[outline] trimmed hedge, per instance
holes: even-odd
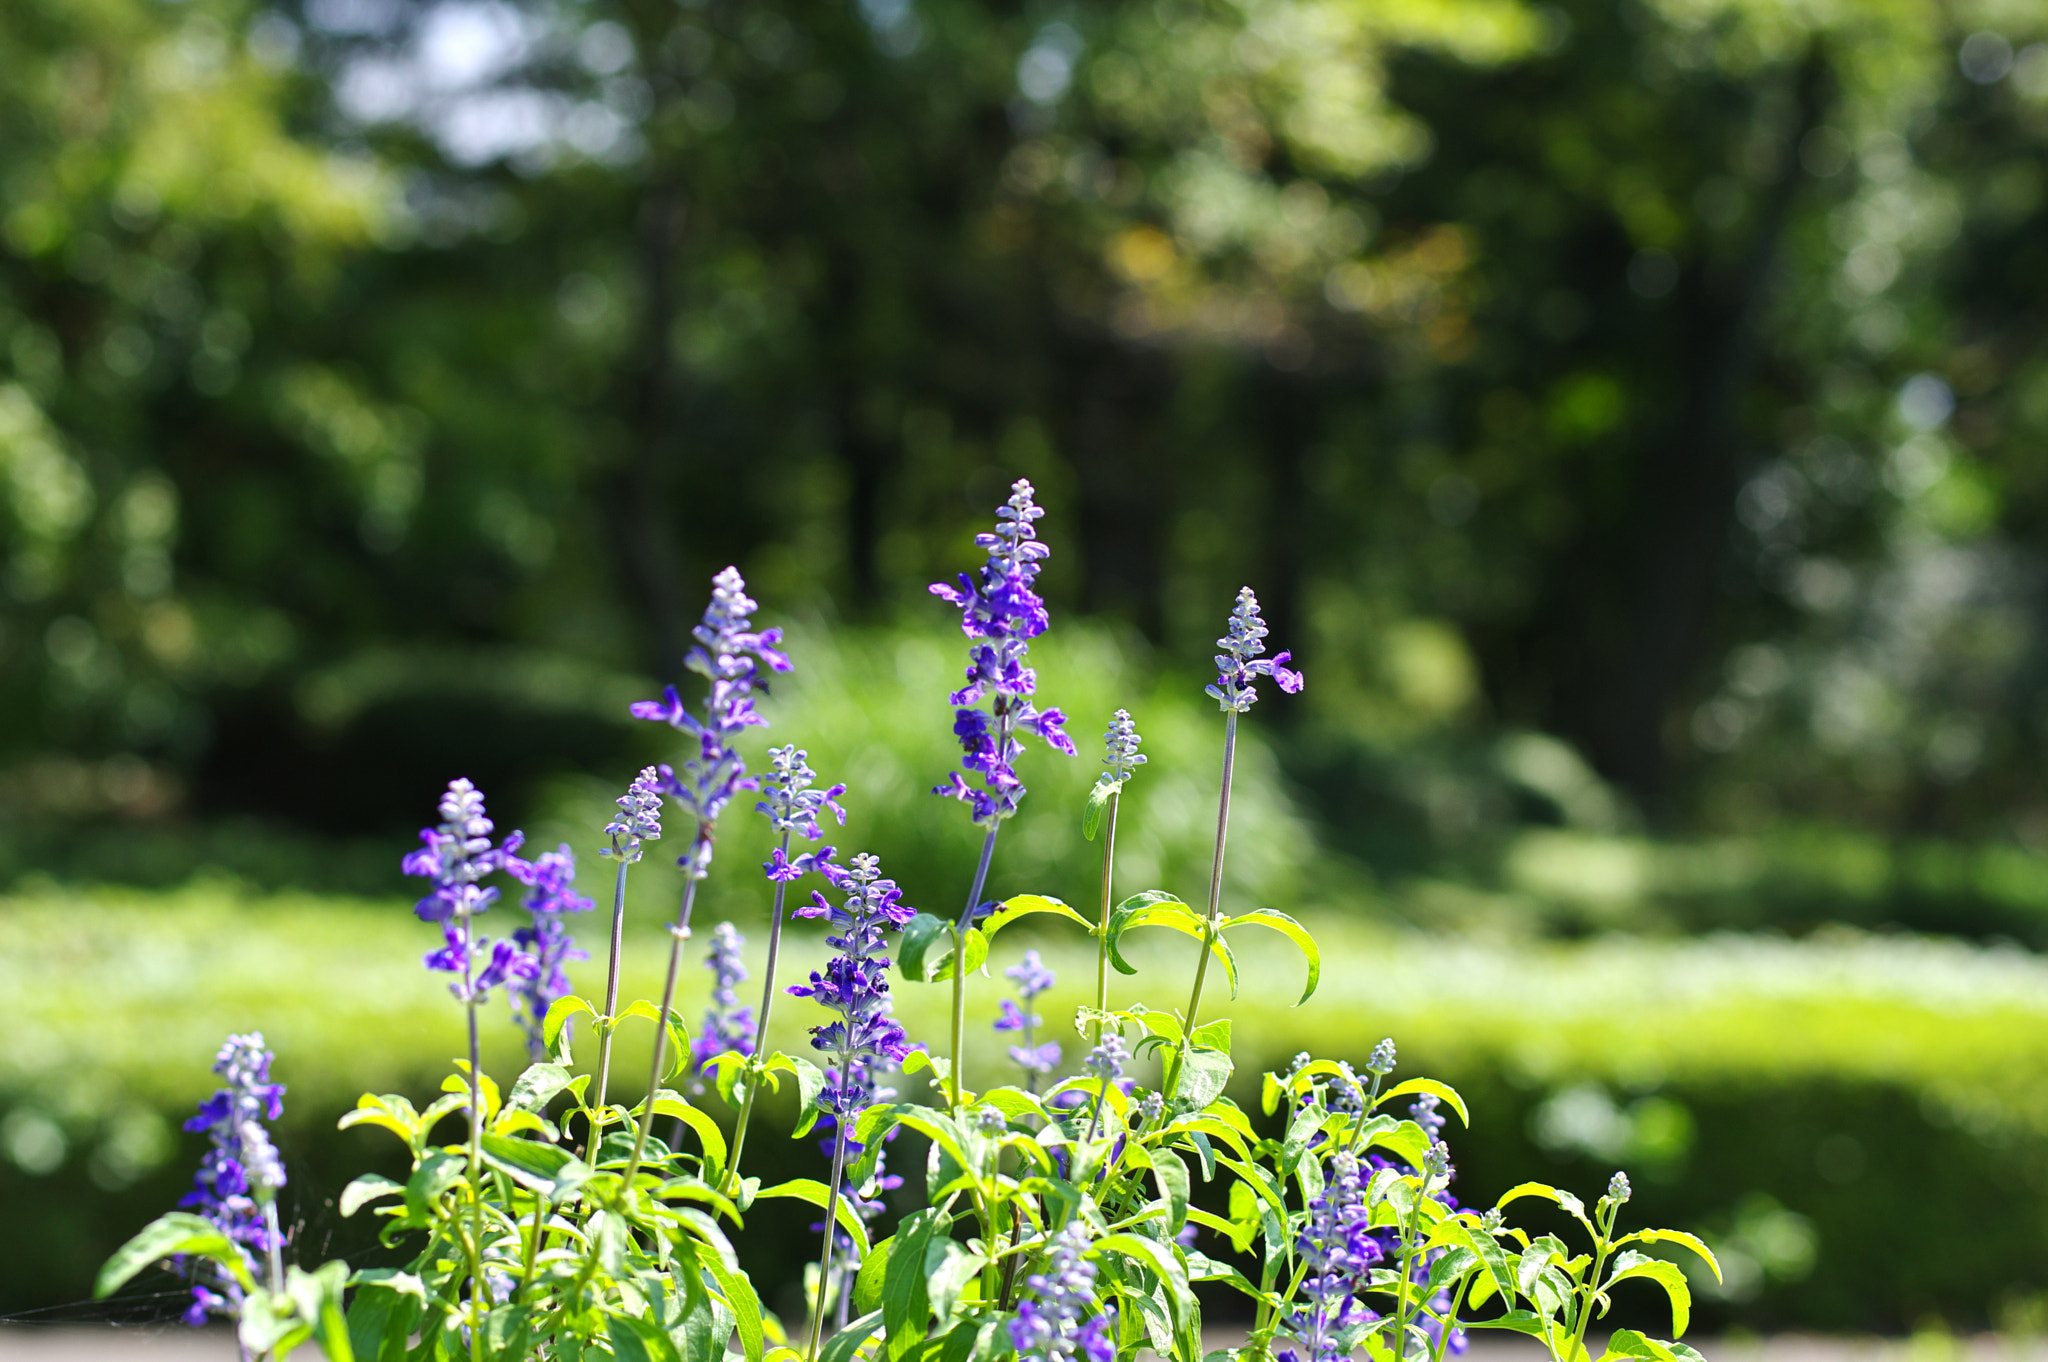
[[[1892,1329],[1935,1316],[1971,1328],[2028,1304],[2048,1268],[2048,964],[2018,949],[1834,930],[1800,941],[1757,936],[1484,945],[1380,929],[1328,914],[1310,922],[1325,949],[1322,990],[1296,1008],[1302,965],[1290,946],[1247,933],[1239,948],[1250,991],[1227,1007],[1238,1027],[1240,1102],[1256,1105],[1255,1075],[1304,1047],[1359,1057],[1383,1034],[1400,1042],[1403,1072],[1427,1071],[1465,1089],[1477,1129],[1453,1134],[1463,1195],[1480,1203],[1531,1176],[1594,1187],[1618,1164],[1636,1176],[1645,1222],[1702,1225],[1733,1265],[1734,1296],[1702,1314],[1708,1326]],[[0,1199],[18,1228],[0,1247],[0,1314],[78,1300],[103,1254],[182,1192],[198,1145],[176,1125],[213,1084],[206,1065],[228,1030],[261,1029],[278,1052],[277,1076],[291,1087],[285,1145],[295,1178],[286,1202],[300,1231],[337,1252],[368,1252],[365,1229],[326,1208],[344,1173],[383,1153],[374,1131],[333,1132],[331,1120],[363,1090],[431,1090],[462,1045],[458,1011],[417,960],[433,941],[400,902],[257,894],[217,881],[166,894],[43,887],[0,900],[0,997],[7,999],[0,1077]],[[1192,945],[1176,938],[1139,944],[1136,979],[1116,978],[1116,1000],[1179,1003]],[[1062,976],[1053,1014],[1093,982],[1086,938],[1050,933],[1033,941]],[[946,988],[900,984],[898,1008],[913,1037],[939,1034]],[[630,935],[627,991],[654,992],[660,954],[651,931]],[[510,1022],[492,1029],[486,1060],[501,1074],[521,1063]],[[775,1046],[801,1047],[804,1008],[778,1007]],[[750,1234],[771,1301],[778,1281],[773,1233]],[[814,936],[795,935],[788,968],[801,971],[823,954]],[[978,986],[976,1010],[993,1018],[1001,977]],[[982,1070],[1001,1062],[997,1036],[983,1028]],[[579,967],[586,990],[602,985],[596,963]],[[689,1009],[702,1006],[702,976],[688,983]],[[780,1145],[783,1159],[805,1162],[809,1147]]]

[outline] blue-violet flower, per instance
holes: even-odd
[[[1229,621],[1226,636],[1216,642],[1225,652],[1215,658],[1219,674],[1216,682],[1206,688],[1206,693],[1217,700],[1224,711],[1243,713],[1258,699],[1254,685],[1256,676],[1271,676],[1285,693],[1298,693],[1305,682],[1301,674],[1284,666],[1292,654],[1283,651],[1270,659],[1262,658],[1268,631],[1251,587],[1241,587]]]
[[[569,961],[589,959],[587,952],[577,948],[562,915],[592,910],[593,900],[574,892],[575,859],[567,844],[530,862],[508,857],[506,871],[530,890],[521,902],[531,916],[531,925],[517,929],[511,938],[534,963],[534,974],[515,978],[510,987],[515,1019],[527,1033],[531,1058],[538,1063],[548,1055],[543,1040],[543,1023],[554,1002],[570,993],[571,986],[565,967]]]
[[[1055,973],[1044,965],[1036,949],[1027,951],[1020,962],[1003,973],[1016,984],[1023,1005],[1009,999],[1001,1000],[999,1017],[993,1025],[998,1032],[1019,1032],[1022,1044],[1009,1047],[1010,1058],[1033,1077],[1050,1073],[1060,1062],[1062,1051],[1057,1040],[1034,1044],[1034,1032],[1043,1018],[1031,1009],[1035,997],[1051,988],[1056,981]]]
[[[769,750],[772,771],[765,781],[764,798],[755,809],[769,819],[772,829],[787,836],[798,835],[816,843],[824,834],[819,819],[820,810],[830,810],[843,828],[847,814],[837,800],[848,788],[841,782],[823,790],[812,788],[817,774],[807,765],[807,752],[792,745]],[[771,850],[770,860],[763,865],[764,874],[771,882],[788,883],[832,861],[836,849],[828,845],[792,858],[779,846]]]
[[[539,973],[538,964],[510,941],[492,941],[476,934],[473,919],[490,908],[499,891],[479,883],[487,875],[510,867],[524,838],[517,830],[494,847],[491,836],[495,826],[486,814],[483,796],[468,779],[452,780],[440,802],[441,825],[421,831],[423,847],[405,856],[402,867],[405,874],[432,878],[436,887],[415,905],[418,917],[443,925],[445,947],[424,957],[427,969],[458,975],[449,990],[464,1003],[483,1000],[492,989],[514,978],[531,979]]]
[[[976,823],[993,824],[1014,815],[1025,789],[1014,768],[1024,749],[1017,735],[1031,732],[1065,755],[1075,755],[1075,745],[1064,732],[1065,716],[1055,707],[1041,711],[1035,707],[1036,672],[1027,665],[1029,641],[1045,632],[1050,620],[1033,584],[1049,548],[1036,538],[1033,523],[1045,513],[1034,504],[1032,484],[1022,478],[1013,485],[1011,498],[998,509],[995,532],[976,535],[975,544],[988,552],[988,562],[973,576],[961,574],[958,586],[935,582],[929,591],[962,610],[962,631],[972,642],[965,686],[948,697],[955,710],[954,731],[964,749],[963,767],[982,776],[981,788],[971,787],[958,771],[933,792],[970,803]],[[973,707],[992,693],[992,713]]]
[[[705,966],[713,975],[714,985],[701,1032],[692,1043],[693,1068],[700,1073],[706,1061],[730,1051],[750,1056],[755,1050],[756,1028],[753,1008],[741,1005],[733,986],[749,978],[741,953],[745,940],[728,920],[714,927]]]
[[[793,909],[796,916],[827,921],[832,930],[825,940],[839,951],[821,971],[813,971],[808,984],[789,986],[788,993],[812,999],[839,1017],[833,1023],[812,1028],[812,1047],[838,1058],[818,1102],[823,1111],[847,1119],[874,1100],[871,1061],[901,1062],[911,1051],[905,1032],[893,1017],[886,974],[891,958],[883,952],[887,931],[899,931],[917,914],[915,908],[901,902],[901,891],[894,881],[880,877],[878,857],[861,852],[846,866],[827,865],[821,868],[831,885],[845,897],[837,906],[815,891],[812,903]]]
[[[1007,1327],[1020,1362],[1112,1362],[1116,1351],[1110,1333],[1116,1314],[1097,1305],[1095,1287],[1096,1267],[1084,1257],[1089,1241],[1084,1223],[1073,1221],[1053,1235],[1045,1271],[1026,1277],[1027,1298],[1021,1301]]]
[[[226,1084],[200,1105],[197,1115],[183,1123],[186,1130],[207,1132],[211,1144],[195,1176],[194,1190],[182,1197],[178,1205],[194,1208],[239,1248],[253,1276],[263,1275],[255,1256],[283,1246],[263,1208],[287,1182],[283,1163],[262,1122],[280,1118],[284,1086],[269,1081],[272,1058],[260,1033],[228,1036],[212,1067]],[[235,1278],[214,1264],[200,1264],[205,1278],[192,1286],[193,1302],[182,1317],[187,1324],[203,1325],[210,1314],[234,1315],[244,1294]]]
[[[659,767],[648,766],[630,783],[627,793],[616,802],[620,811],[602,830],[611,840],[611,847],[600,850],[600,855],[631,864],[641,860],[644,842],[658,840],[661,836],[662,787]]]

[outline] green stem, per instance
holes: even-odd
[[[965,969],[966,937],[985,885],[995,843],[1001,824],[999,819],[989,826],[968,898],[954,932],[952,1014],[951,1112],[957,1120],[962,1107],[965,1034]],[[1007,723],[1002,731],[1007,735]]]
[[[787,889],[787,881],[775,881],[761,1004],[757,1021],[755,1053],[750,1059],[751,1064],[758,1065],[760,1054],[765,1045],[775,997],[774,985],[776,976]],[[752,1073],[736,1122],[735,1133],[728,1165],[728,1184],[737,1187],[741,1157],[762,1074]],[[786,829],[780,843],[785,862],[791,838]]]
[[[649,1083],[645,1107],[622,1184],[625,1194],[630,1197],[635,1177],[641,1166],[655,1116],[655,1095],[659,1090],[666,1060],[667,1021],[673,1006],[683,945],[690,935],[690,919],[701,875],[698,868],[708,861],[709,844],[712,840],[713,824],[702,824],[696,834],[700,845],[689,854],[687,876],[679,904],[677,917],[670,929],[672,939],[663,994],[657,1018]]]
[[[1407,1230],[1404,1235],[1397,1306],[1394,1318],[1396,1328],[1395,1345],[1395,1358],[1406,1358],[1408,1342],[1408,1299],[1412,1282],[1414,1260],[1417,1247],[1421,1204],[1428,1195],[1431,1177],[1426,1164],[1418,1175],[1418,1185],[1415,1200],[1411,1208]]]
[[[1609,1208],[1601,1223],[1595,1238],[1595,1255],[1589,1271],[1580,1288],[1580,1304],[1569,1350],[1564,1355],[1560,1362],[1575,1362],[1583,1346],[1583,1340],[1589,1326],[1594,1300],[1605,1264],[1612,1250],[1608,1238],[1619,1209],[1618,1205]]]
[[[1446,1352],[1455,1326],[1455,1322],[1474,1277],[1468,1276],[1460,1281],[1448,1312],[1441,1321],[1438,1343],[1431,1362],[1445,1362]]]
[[[1195,1028],[1207,970],[1218,932],[1218,921],[1233,779],[1238,714],[1234,710],[1226,715],[1225,746],[1221,779],[1216,841],[1213,856],[1205,923],[1196,973],[1185,1019],[1181,1050],[1185,1056]]]
[[[463,916],[464,947],[464,989],[467,1023],[470,1101],[470,1135],[468,1153],[468,1185],[471,1213],[471,1350],[472,1362],[481,1362],[483,1304],[487,1304],[487,1287],[482,1273],[481,1248],[483,1235],[481,1187],[481,1137],[484,1120],[484,1107],[481,1089],[480,1039],[474,983],[474,954],[475,934],[473,917]]]
[[[1098,940],[1096,1007],[1098,1015],[1093,1035],[1093,1044],[1100,1044],[1106,1023],[1102,1015],[1108,1011],[1108,953],[1107,940],[1112,904],[1113,860],[1120,792],[1111,792],[1108,799],[1104,825],[1104,836]]]
[[[817,1294],[806,1355],[815,1362],[822,1340],[823,1325],[831,1281],[831,1265],[838,1228],[836,1218],[845,1166],[846,1130],[844,1118],[835,1117],[835,1132],[833,1158],[824,1226]]]
[[[605,1109],[614,1038],[613,1018],[617,1009],[621,970],[623,927],[627,879],[629,863],[622,859],[617,867],[604,1012],[603,1030],[600,1038],[595,1108],[601,1123]]]
[[[545,1217],[548,1199],[537,1191],[534,1195],[535,1205],[532,1235],[525,1252],[522,1273],[520,1294],[530,1299],[535,1283],[535,1267],[539,1247],[545,1231]]]

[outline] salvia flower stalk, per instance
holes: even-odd
[[[705,965],[713,976],[713,988],[701,1032],[692,1044],[692,1067],[701,1074],[707,1060],[730,1051],[744,1056],[753,1054],[757,1035],[753,1008],[741,1005],[734,987],[749,978],[742,956],[744,939],[729,921],[719,923],[713,930]]]
[[[1083,824],[1086,835],[1093,836],[1099,823],[1103,839],[1100,904],[1097,934],[1096,1009],[1098,1014],[1108,1012],[1108,940],[1113,898],[1114,858],[1120,797],[1123,787],[1148,758],[1138,751],[1142,739],[1128,710],[1116,709],[1105,731],[1104,771],[1098,776]],[[1102,1023],[1098,1021],[1095,1029],[1099,1040]]]
[[[1057,1040],[1034,1043],[1036,1030],[1044,1020],[1033,1008],[1034,999],[1055,985],[1055,972],[1044,965],[1037,950],[1028,950],[1018,964],[1006,970],[1005,975],[1016,985],[1021,1002],[1004,998],[1000,1005],[1000,1014],[993,1026],[997,1031],[1018,1033],[1021,1043],[1009,1047],[1010,1059],[1026,1072],[1028,1090],[1035,1092],[1039,1079],[1057,1067],[1061,1058],[1061,1048]]]
[[[819,814],[829,811],[843,828],[848,814],[838,799],[848,788],[842,783],[816,789],[817,773],[808,765],[806,752],[790,744],[769,751],[770,767],[756,811],[767,818],[780,840],[761,869],[773,888],[758,1030],[765,1035],[772,1016],[788,886],[809,872],[830,865],[837,851],[830,844],[789,856],[793,837],[800,836],[816,844],[825,835]],[[761,1077],[758,1072],[750,1075],[735,1126],[731,1163],[732,1177],[737,1179]]]
[[[1019,1303],[1007,1328],[1020,1362],[1112,1362],[1116,1352],[1110,1336],[1116,1311],[1103,1309],[1096,1299],[1096,1267],[1084,1257],[1090,1242],[1085,1224],[1072,1221],[1053,1235],[1045,1267],[1026,1278],[1027,1297]]]
[[[874,1064],[902,1062],[911,1052],[905,1031],[892,1015],[887,974],[891,961],[885,950],[888,932],[901,930],[916,914],[894,881],[881,877],[877,857],[861,852],[846,866],[824,866],[823,873],[841,897],[837,903],[814,891],[812,903],[796,908],[797,916],[828,922],[827,943],[839,952],[805,984],[790,986],[788,993],[813,1000],[837,1018],[811,1029],[812,1046],[834,1060],[817,1101],[819,1109],[834,1119],[832,1165],[823,1227],[825,1244],[819,1267],[818,1297],[810,1337],[809,1356],[816,1356],[830,1284],[837,1214],[847,1158],[850,1126],[875,1098]]]
[[[643,857],[644,843],[661,839],[662,787],[659,767],[649,766],[642,769],[628,787],[626,794],[617,800],[618,812],[602,831],[611,844],[599,853],[617,861],[603,1016],[610,1018],[617,1014],[623,943],[626,887],[629,868]],[[595,1106],[602,1112],[606,1104],[614,1028],[603,1027],[599,1045]]]
[[[263,1122],[281,1118],[284,1087],[269,1080],[272,1056],[260,1033],[228,1036],[212,1066],[225,1082],[184,1125],[185,1130],[206,1132],[210,1145],[195,1176],[194,1189],[179,1200],[216,1226],[241,1254],[252,1276],[268,1275],[274,1289],[282,1289],[281,1234],[275,1208],[276,1194],[287,1182],[284,1166]],[[210,1316],[238,1317],[245,1295],[237,1278],[211,1261],[193,1262],[192,1302],[182,1317],[187,1324],[203,1325]]]
[[[1356,1297],[1371,1269],[1383,1259],[1385,1249],[1373,1232],[1360,1163],[1349,1151],[1340,1151],[1329,1161],[1322,1191],[1309,1201],[1307,1218],[1295,1244],[1301,1266],[1303,1302],[1285,1324],[1306,1355],[1284,1348],[1275,1355],[1283,1362],[1338,1362],[1350,1353],[1349,1343],[1339,1341],[1344,1330],[1375,1318]]]
[[[1263,659],[1268,631],[1251,587],[1241,587],[1223,637],[1216,641],[1222,652],[1215,657],[1219,677],[1205,691],[1218,701],[1226,719],[1218,819],[1203,937],[1184,1025],[1191,1034],[1195,1026],[1208,965],[1217,932],[1234,769],[1237,720],[1258,699],[1254,681],[1257,676],[1271,676],[1285,693],[1298,693],[1305,683],[1301,674],[1284,666],[1292,654],[1285,652]]]
[[[1077,750],[1064,731],[1065,715],[1056,708],[1036,708],[1036,671],[1028,665],[1029,643],[1049,628],[1048,612],[1034,585],[1049,548],[1036,537],[1035,522],[1044,516],[1028,480],[1018,479],[1008,500],[998,508],[996,529],[976,536],[975,545],[988,553],[987,561],[976,573],[959,575],[958,584],[934,583],[928,590],[961,610],[961,630],[971,641],[965,686],[948,697],[954,709],[954,732],[963,747],[962,767],[981,778],[977,787],[956,771],[933,793],[963,800],[972,807],[974,821],[986,829],[977,869],[954,934],[952,1033],[952,1106],[957,1115],[962,1101],[965,1036],[965,960],[967,932],[979,905],[1001,822],[1014,815],[1026,790],[1014,767],[1024,749],[1019,734],[1033,734],[1069,757]],[[988,711],[977,707],[989,699]]]
[[[753,630],[751,617],[759,605],[745,594],[745,583],[736,568],[728,567],[714,577],[712,598],[693,636],[697,641],[685,657],[685,667],[705,677],[709,684],[701,719],[691,713],[672,684],[660,701],[635,702],[630,709],[635,718],[667,723],[696,742],[678,768],[660,767],[665,793],[697,821],[690,846],[678,861],[686,879],[671,932],[671,946],[659,1016],[665,1020],[672,1012],[683,943],[688,939],[696,889],[710,869],[717,819],[739,791],[759,789],[731,742],[747,729],[769,722],[754,708],[753,695],[761,683],[760,667],[786,673],[793,665],[780,648],[781,629]],[[626,1172],[628,1184],[639,1170],[654,1119],[655,1098],[666,1063],[666,1025],[656,1025],[647,1100]]]
[[[530,1057],[537,1063],[548,1057],[542,1027],[553,1002],[571,993],[566,964],[590,958],[576,945],[564,915],[592,911],[594,902],[575,891],[575,857],[566,844],[529,862],[515,858],[507,859],[506,870],[529,890],[521,902],[530,915],[530,924],[514,931],[512,941],[534,962],[533,974],[514,977],[510,984],[515,1019],[527,1033]]]

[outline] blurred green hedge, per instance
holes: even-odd
[[[1801,941],[1734,935],[1671,943],[1616,939],[1500,948],[1383,930],[1327,913],[1313,921],[1325,949],[1322,990],[1296,1008],[1302,963],[1279,938],[1240,942],[1247,991],[1212,1008],[1236,1018],[1242,1101],[1256,1100],[1250,1076],[1302,1049],[1358,1058],[1384,1033],[1400,1041],[1403,1072],[1428,1071],[1465,1088],[1478,1124],[1454,1136],[1464,1196],[1481,1202],[1528,1176],[1595,1188],[1614,1165],[1636,1175],[1644,1217],[1702,1228],[1731,1261],[1731,1290],[1703,1316],[1710,1325],[1852,1329],[1908,1327],[1933,1314],[1970,1327],[2029,1306],[2048,1269],[2048,965],[2018,950],[1838,931]],[[207,1063],[228,1030],[262,1029],[291,1090],[284,1144],[294,1168],[291,1217],[312,1252],[368,1253],[365,1227],[333,1218],[330,1201],[351,1174],[394,1155],[373,1132],[334,1133],[331,1121],[362,1089],[429,1091],[462,1045],[458,1009],[417,963],[433,935],[398,902],[260,894],[216,881],[169,894],[47,887],[0,901],[0,996],[7,998],[7,1041],[0,1055],[0,1197],[17,1229],[0,1248],[0,1314],[78,1300],[100,1255],[181,1192],[198,1145],[176,1123],[211,1086]],[[1181,1002],[1189,947],[1177,938],[1138,945],[1139,976],[1116,979],[1116,1001]],[[1032,942],[1005,935],[1005,958],[1035,943],[1062,976],[1044,1011],[1056,1018],[1082,997],[1094,971],[1084,939],[1051,934]],[[662,946],[653,915],[636,909],[625,983],[643,995],[658,988]],[[902,984],[896,997],[912,1036],[940,1036],[946,989]],[[771,1288],[795,1221],[759,1225],[747,1248]],[[508,1020],[490,1025],[489,1063],[502,1074],[520,1063],[518,1037]],[[774,1044],[801,1046],[807,1006],[788,998],[777,1009]],[[980,1025],[970,1081],[1000,1067],[997,1037]],[[791,972],[814,964],[821,944],[799,933],[789,954]],[[693,1015],[705,999],[705,976],[691,968],[683,1004]],[[815,1157],[807,1145],[768,1145],[792,1169]],[[976,1013],[993,1018],[1000,978],[976,990]],[[758,949],[759,905],[740,917]],[[602,969],[584,964],[577,981],[598,988]]]

